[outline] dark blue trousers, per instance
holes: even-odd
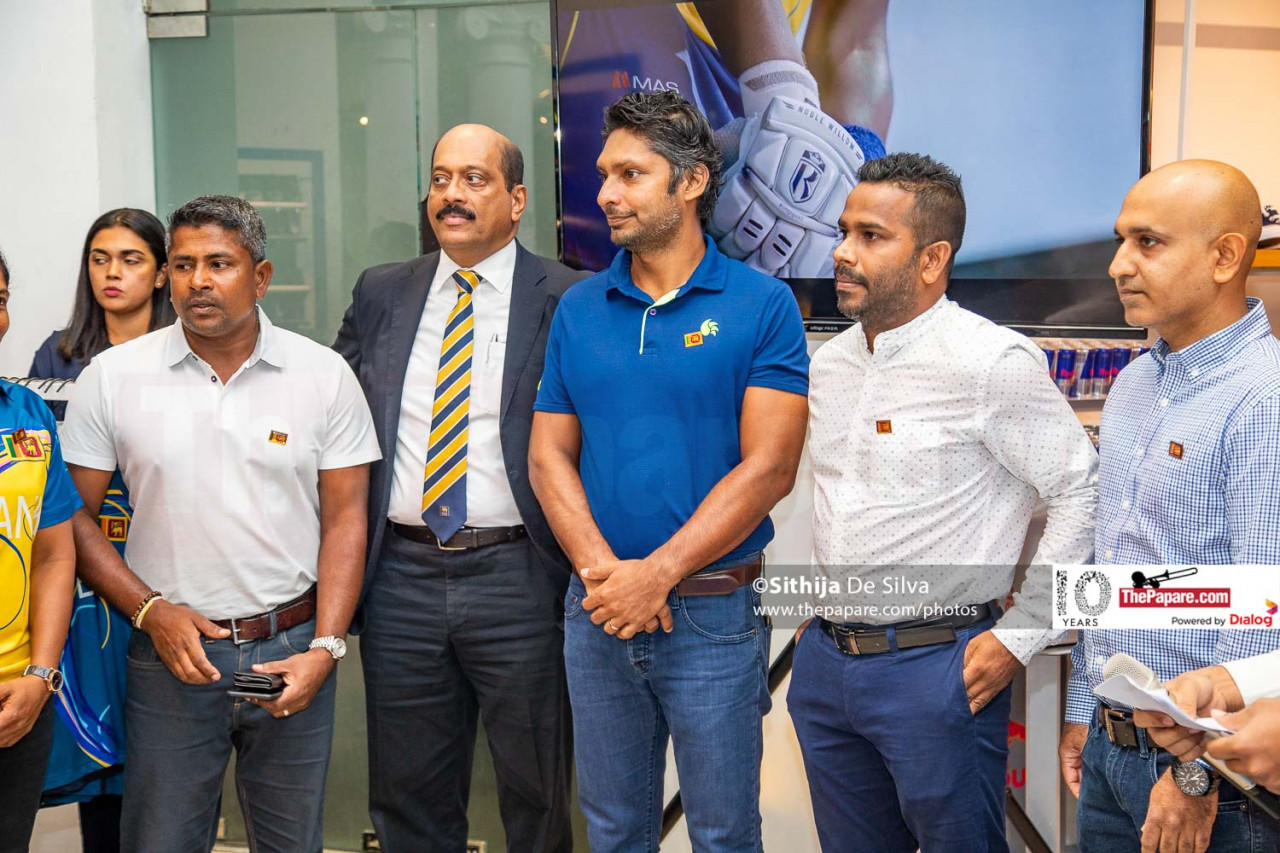
[[[970,638],[991,627],[988,621],[957,632],[957,642],[870,655],[848,656],[814,622],[802,634],[795,652],[788,705],[801,744],[821,846],[834,853],[975,853],[1006,850],[1004,804],[1011,694],[1008,687],[976,715],[970,712],[962,678],[964,652]]]
[[[570,797],[572,746],[563,654],[563,604],[528,539],[453,553],[405,539],[388,530],[377,574],[366,597],[361,651],[365,677],[369,748],[371,818],[384,851],[391,853],[456,853],[465,849],[472,763],[478,718],[482,718],[495,766],[499,807],[510,853],[566,853],[571,850]]]

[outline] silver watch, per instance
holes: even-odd
[[[309,650],[319,648],[323,649],[329,653],[335,661],[341,661],[347,652],[347,646],[344,640],[335,636],[324,636],[313,639],[309,645]]]
[[[1219,779],[1217,774],[1213,772],[1202,763],[1197,761],[1187,762],[1176,761],[1173,765],[1171,771],[1175,783],[1182,793],[1191,797],[1199,797],[1206,796],[1216,791],[1219,785]]]
[[[45,681],[49,692],[55,694],[60,692],[62,688],[64,679],[62,672],[55,668],[31,665],[28,665],[23,672],[23,676],[35,676]]]

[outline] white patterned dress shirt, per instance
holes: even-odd
[[[880,583],[880,595],[847,592],[824,603],[860,606],[883,603],[886,578],[904,577],[929,584],[926,595],[917,584],[913,600],[946,606],[975,605],[1008,595],[1038,494],[1048,504],[1048,521],[1024,583],[993,632],[1023,664],[1058,635],[1050,629],[1050,563],[1087,563],[1091,558],[1098,458],[1082,426],[1049,376],[1042,352],[1025,337],[963,309],[943,296],[917,319],[876,336],[872,354],[859,324],[820,347],[811,363],[810,444],[814,477],[814,584],[848,590],[847,576]],[[903,619],[888,617],[854,620],[883,624]]]

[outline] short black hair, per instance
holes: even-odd
[[[858,171],[859,182],[868,183],[887,183],[914,195],[913,204],[907,220],[915,234],[917,250],[941,240],[949,243],[953,252],[947,268],[949,274],[961,246],[966,223],[966,209],[961,178],[946,165],[926,155],[906,152],[890,154],[864,163]]]
[[[523,184],[524,174],[524,159],[521,149],[509,139],[499,133],[499,164],[507,191],[512,191],[516,185]],[[442,135],[436,141],[432,148],[431,161],[434,165],[435,155]]]
[[[199,197],[181,206],[170,216],[168,226],[168,242],[171,249],[175,231],[182,226],[198,228],[208,225],[217,225],[235,234],[237,241],[249,254],[255,265],[265,259],[266,245],[265,225],[251,202],[236,197],[223,195],[209,195]]]
[[[5,286],[8,286],[10,279],[10,272],[5,258],[2,252],[0,252],[0,275],[3,279]]]
[[[707,187],[697,204],[699,219],[704,227],[710,222],[721,186],[722,155],[714,143],[713,132],[705,116],[694,106],[676,92],[633,92],[605,108],[602,141],[618,130],[628,130],[644,140],[653,152],[663,157],[670,164],[672,171],[668,192],[674,192],[678,182],[700,164],[706,167],[708,174]]]

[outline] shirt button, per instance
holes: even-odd
[[[657,308],[650,308],[648,314],[649,312],[649,316],[656,316],[657,312]]]
[[[211,382],[216,383],[217,381],[217,377],[215,376],[211,376],[210,379]]]
[[[1144,450],[1140,448],[1135,451],[1135,458],[1141,458],[1144,454]]]
[[[1200,372],[1198,368],[1194,368],[1190,370],[1190,374],[1193,378],[1198,376]]]
[[[1105,556],[1108,560],[1112,559],[1114,555],[1112,549],[1107,549],[1105,552]]]
[[[1105,665],[1107,659],[1104,655],[1099,655],[1095,657],[1095,663],[1097,666],[1101,666]]]
[[[1169,399],[1161,399],[1159,402],[1160,407],[1164,408],[1169,405]]]
[[[1127,499],[1121,502],[1121,509],[1128,510],[1130,507],[1130,503]]]

